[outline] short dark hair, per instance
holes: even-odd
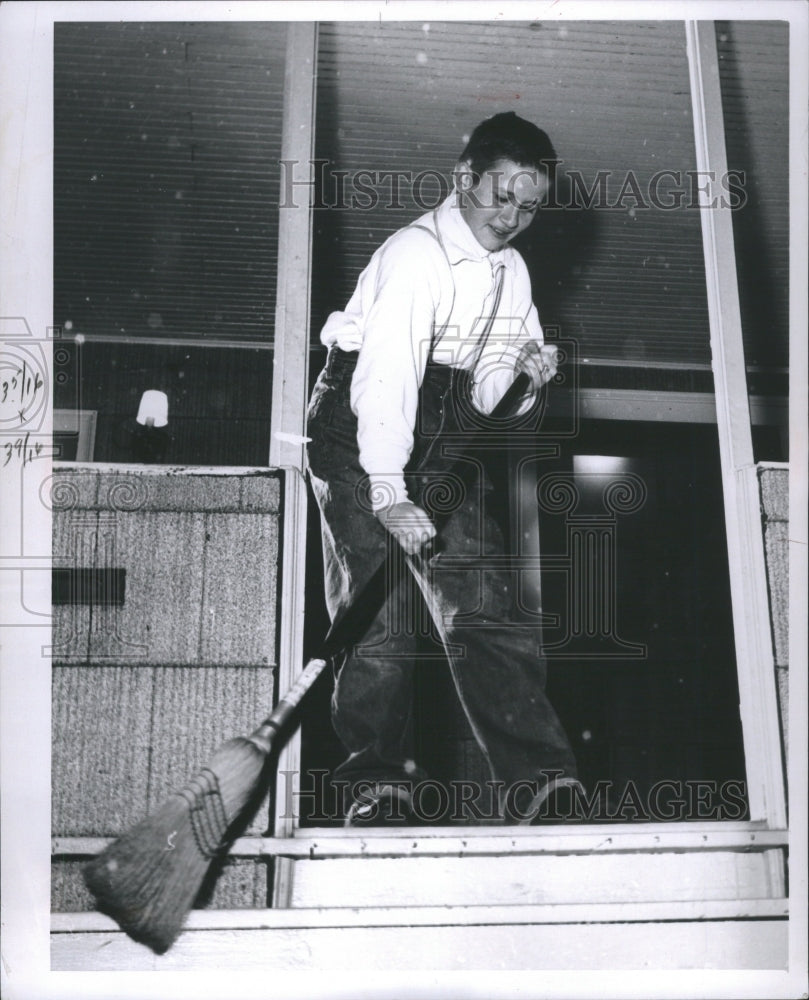
[[[549,161],[556,161],[556,153],[550,139],[546,133],[531,122],[518,116],[514,111],[496,114],[480,123],[474,130],[459,159],[468,162],[477,178],[485,171],[491,168],[497,160],[508,159],[520,166],[534,168],[549,174]]]

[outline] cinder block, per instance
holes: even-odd
[[[267,859],[231,859],[227,860],[222,868],[213,873],[210,889],[206,884],[203,892],[196,902],[195,908],[214,909],[247,909],[252,908],[263,909],[269,906],[269,880],[268,875],[269,863]]]
[[[93,662],[104,663],[125,660],[145,664],[194,663],[199,659],[202,597],[202,571],[205,540],[205,514],[185,512],[175,513],[138,510],[130,513],[116,513],[108,529],[99,536],[98,565],[126,569],[126,593],[124,606],[95,609],[91,630],[90,652]]]
[[[782,725],[782,729],[785,759],[788,759],[789,741],[789,673],[786,667],[776,668],[776,677],[777,681],[780,713]]]
[[[277,514],[280,509],[282,481],[282,473],[276,471],[266,472],[263,471],[240,476],[241,490],[241,508],[245,511],[263,512]]]
[[[54,462],[52,478],[50,480],[48,494],[42,498],[51,509],[55,518],[60,514],[65,514],[75,510],[91,510],[96,508],[99,478],[98,472],[91,466],[66,468]]]
[[[759,473],[762,508],[767,520],[776,520],[787,521],[789,514],[789,469],[783,469],[761,468]]]
[[[211,757],[215,750],[231,738],[249,734],[272,710],[273,678],[271,669],[264,667],[196,667],[160,667],[155,674],[156,694],[149,741],[151,749],[148,798],[149,811],[160,805],[169,794],[182,788]],[[265,800],[248,827],[252,832],[262,833],[268,828],[268,808]]]
[[[82,875],[82,870],[88,859],[64,859],[60,858],[52,860],[51,867],[51,911],[56,912],[78,912],[91,911],[96,908],[94,899],[85,886]]]
[[[128,471],[120,473],[104,473],[100,476],[98,500],[101,505],[115,510],[132,511],[137,510],[181,512],[238,511],[241,491],[239,477],[224,471],[220,474],[201,474],[166,467],[160,470]]]
[[[56,836],[108,836],[120,834],[142,818],[146,811],[150,753],[150,723],[153,695],[153,670],[134,666],[107,667],[55,665],[52,676],[52,828]]]
[[[275,660],[276,612],[276,587],[278,575],[278,520],[272,515],[243,513],[238,515],[208,515],[205,524],[205,551],[203,565],[200,659],[204,663],[267,665]]]
[[[237,909],[266,908],[268,904],[268,862],[264,859],[237,859],[229,858],[204,887],[194,908],[215,909]],[[51,909],[55,912],[86,912],[96,909],[95,901],[84,884],[82,870],[88,859],[72,859],[60,858],[53,860],[51,868]]]
[[[75,508],[67,511],[54,513],[52,521],[52,564],[54,569],[93,568],[96,562],[98,514],[90,510]],[[85,604],[67,604],[52,606],[52,658],[55,663],[86,663],[89,657],[91,613],[90,606]]]
[[[788,542],[788,523],[781,521],[771,521],[765,524],[765,547],[771,616],[775,649],[775,658],[778,665],[788,665],[789,641],[788,629],[789,607],[789,565]]]

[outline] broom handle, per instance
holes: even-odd
[[[271,714],[249,738],[268,753],[274,735],[287,723],[294,710],[326,666],[330,658],[343,650],[348,643],[363,633],[381,608],[388,593],[386,585],[391,560],[388,552],[353,602],[331,626],[319,649],[290,688],[281,698]],[[530,385],[530,376],[521,371],[489,416],[494,419],[503,419],[511,414]],[[448,471],[459,476],[463,483],[476,469],[461,456],[453,462]],[[406,565],[405,559],[396,559],[396,583],[402,574]],[[450,512],[433,518],[438,526],[449,516]],[[546,383],[540,391],[546,391]]]

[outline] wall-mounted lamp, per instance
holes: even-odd
[[[149,427],[165,427],[168,422],[168,399],[166,393],[156,390],[147,390],[142,394],[138,413],[136,418],[137,423]]]
[[[147,390],[142,395],[139,407],[132,441],[133,455],[136,461],[147,463],[159,463],[163,461],[169,441],[167,428],[168,420],[168,398],[164,392],[157,390]]]

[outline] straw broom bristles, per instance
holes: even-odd
[[[158,954],[164,953],[178,936],[214,859],[222,854],[230,842],[229,830],[262,787],[269,744],[263,746],[252,738],[237,738],[225,743],[185,789],[172,795],[159,809],[106,848],[84,868],[86,885],[96,897],[99,910],[113,917],[132,938],[149,946]]]
[[[174,943],[216,857],[221,858],[231,842],[239,823],[256,808],[268,783],[267,762],[277,737],[282,736],[292,717],[294,709],[326,666],[327,660],[320,658],[311,660],[271,714],[249,737],[239,737],[226,742],[181,792],[175,793],[157,810],[103,850],[83,869],[86,885],[96,898],[98,909],[113,918],[129,936],[162,954]]]

